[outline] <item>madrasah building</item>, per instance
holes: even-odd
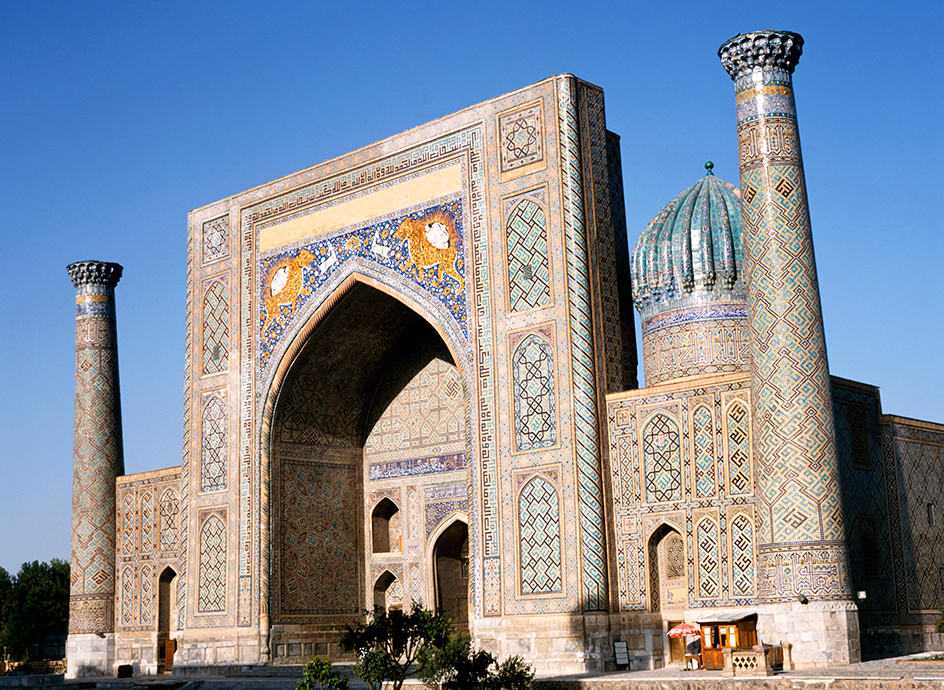
[[[314,655],[339,656],[336,629],[374,606],[407,608],[414,599],[444,612],[481,647],[501,656],[520,654],[543,675],[613,669],[615,642],[625,642],[630,668],[654,668],[679,660],[664,632],[677,622],[754,615],[759,642],[790,642],[797,667],[855,663],[864,650],[920,648],[940,612],[944,552],[944,425],[884,415],[876,386],[830,377],[792,84],[803,38],[789,32],[757,32],[726,41],[718,53],[734,83],[740,174],[739,189],[708,173],[662,209],[629,251],[618,136],[606,129],[603,90],[571,75],[556,76],[189,213],[183,452],[178,466],[127,476],[123,471],[115,318],[119,264],[87,260],[68,266],[76,291],[76,401],[68,676],[111,674],[123,663],[142,673],[301,662]],[[641,317],[645,387],[638,386],[633,305]]]

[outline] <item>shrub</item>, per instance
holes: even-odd
[[[304,668],[303,676],[297,685],[296,690],[348,690],[348,679],[341,676],[332,668],[332,661],[319,657],[308,660]]]

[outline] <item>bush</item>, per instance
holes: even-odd
[[[308,661],[305,666],[303,676],[297,685],[295,690],[348,690],[348,682],[347,678],[340,676],[332,667],[331,661],[320,657],[316,657]]]
[[[425,648],[418,661],[417,676],[428,685],[438,685],[444,690],[531,690],[534,673],[530,666],[519,656],[511,656],[499,665],[493,655],[486,651],[473,651],[471,638],[466,633],[454,633],[444,645]]]
[[[398,610],[387,611],[377,606],[366,623],[355,626],[347,626],[339,641],[344,650],[357,652],[359,659],[352,671],[375,690],[380,690],[386,681],[391,682],[394,690],[399,690],[410,672],[410,668],[427,647],[437,647],[445,644],[449,637],[450,621],[445,616],[425,610],[420,603],[414,601],[408,614]]]
[[[941,612],[942,615],[938,618],[935,624],[935,631],[938,633],[944,633],[944,609],[942,609]]]

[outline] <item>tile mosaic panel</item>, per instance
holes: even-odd
[[[596,366],[592,325],[591,279],[584,213],[585,205],[580,152],[581,128],[576,80],[563,75],[558,81],[558,126],[561,133],[561,172],[565,203],[563,211],[566,254],[570,336],[573,380],[574,442],[576,447],[582,583],[581,601],[585,611],[604,611],[608,609],[608,586],[606,542],[598,432],[599,428],[597,405]],[[584,123],[590,118],[584,112]]]
[[[557,445],[557,422],[554,350],[553,345],[547,338],[532,333],[523,337],[514,349],[511,359],[514,415],[515,446],[517,451],[528,451]]]
[[[225,489],[227,484],[227,444],[228,420],[227,397],[225,391],[218,391],[205,396],[202,414],[201,491],[212,491]]]
[[[539,100],[524,105],[498,116],[499,157],[501,171],[504,176],[529,172],[544,160],[544,144],[543,103]]]
[[[546,190],[543,188],[503,200],[504,222],[506,241],[506,262],[509,312],[517,312],[548,306],[551,302],[551,283],[548,251]]]
[[[543,474],[534,475],[524,483],[518,494],[519,572],[519,591],[524,596],[560,594],[563,590],[561,539],[560,499],[556,485]],[[557,471],[548,476],[557,477]],[[519,474],[519,483],[524,479]]]
[[[813,587],[818,599],[851,600],[828,364],[791,77],[793,63],[759,70],[726,64],[735,80],[743,229],[750,283],[748,293],[753,361],[753,417],[757,422],[754,453],[759,482],[757,496],[761,516],[757,538],[759,596],[766,602],[791,601],[795,592]],[[779,91],[775,97],[769,94],[771,87]]]
[[[206,264],[230,257],[230,218],[228,214],[202,223],[202,262]]]
[[[199,588],[197,602],[197,613],[222,612],[226,610],[227,602],[226,594],[227,566],[226,552],[227,548],[227,538],[225,522],[225,512],[205,514],[199,533]]]
[[[220,276],[204,282],[202,308],[203,316],[202,331],[203,335],[202,358],[202,372],[205,376],[228,371],[229,349],[230,313],[229,298],[230,290],[227,276]]]
[[[429,297],[439,302],[463,334],[468,334],[468,323],[465,284],[465,231],[461,203],[458,198],[446,198],[436,204],[390,214],[365,226],[344,230],[332,236],[324,236],[263,257],[259,261],[259,318],[258,374],[264,375],[275,346],[292,327],[298,315],[312,296],[331,279],[343,271],[348,263],[365,262],[400,279],[419,285]]]
[[[317,615],[356,614],[359,610],[361,576],[358,561],[358,516],[361,511],[356,488],[357,470],[353,465],[282,458],[280,469],[280,501],[281,511],[278,530],[280,579],[274,616],[277,622],[304,622]]]

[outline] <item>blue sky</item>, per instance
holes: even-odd
[[[702,175],[709,158],[718,177],[738,185],[733,84],[715,56],[720,44],[738,33],[774,28],[800,32],[807,41],[794,80],[832,374],[880,386],[884,412],[944,423],[944,215],[940,209],[944,194],[944,60],[939,48],[944,22],[939,2],[855,3],[821,2],[759,3],[517,2],[378,2],[342,3],[59,2],[1,0],[0,13],[0,251],[7,273],[7,334],[0,342],[0,566],[14,574],[25,560],[69,559],[74,367],[74,291],[64,266],[89,258],[120,262],[126,270],[116,292],[126,471],[139,472],[179,464],[182,433],[186,244],[186,212],[550,76],[568,72],[605,88],[608,128],[621,135],[630,243],[664,204]]]

